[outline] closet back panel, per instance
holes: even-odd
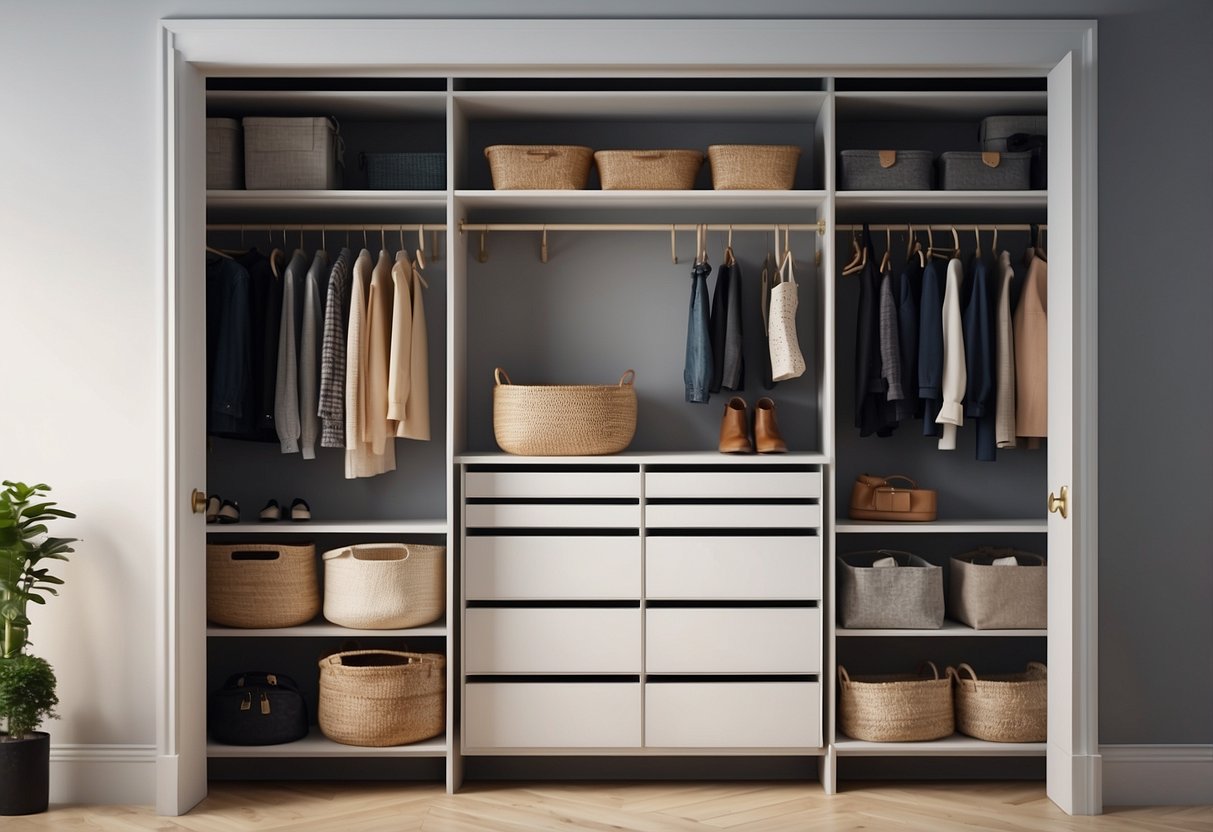
[[[504,367],[516,384],[613,384],[627,368],[635,368],[638,403],[637,430],[630,451],[715,451],[724,407],[733,392],[713,394],[708,404],[686,403],[683,382],[694,235],[683,233],[678,265],[671,263],[669,233],[549,233],[549,263],[539,263],[537,233],[488,234],[489,260],[477,263],[478,234],[468,234],[468,397],[468,450],[497,451],[492,424],[493,368]],[[763,395],[775,400],[779,424],[791,451],[819,451],[818,395],[820,342],[817,278],[812,267],[810,231],[792,234],[793,252],[803,245],[806,258],[797,274],[799,286],[798,333],[808,369],[804,376],[766,391],[761,384],[761,348],[766,348],[759,302],[762,259],[766,251],[767,234],[736,232],[733,246],[742,272],[745,351],[745,389],[735,392],[751,405]],[[724,234],[711,232],[709,251],[714,273],[707,280],[711,293],[724,246]]]

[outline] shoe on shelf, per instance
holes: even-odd
[[[282,519],[282,509],[276,499],[270,499],[264,508],[259,512],[259,522],[276,522]]]
[[[722,453],[753,453],[753,448],[749,436],[747,413],[747,405],[741,397],[733,396],[726,404],[721,425],[718,450]]]
[[[234,501],[223,500],[217,515],[217,522],[221,524],[234,524],[240,522],[240,509],[238,503]]]
[[[754,411],[754,439],[757,452],[761,454],[770,453],[787,453],[787,446],[779,431],[775,413],[775,403],[769,398],[763,397],[756,403]]]
[[[301,498],[295,498],[290,507],[290,519],[295,522],[301,522],[310,521],[311,517],[311,513],[309,504]]]
[[[220,510],[223,504],[221,498],[217,495],[212,494],[207,499],[205,514],[205,523],[212,524],[216,522]]]

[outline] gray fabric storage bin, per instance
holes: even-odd
[[[247,189],[335,189],[341,186],[340,168],[342,152],[336,122],[324,117],[247,117],[243,119],[245,159],[245,180]]]
[[[1031,156],[1030,152],[1007,153],[951,151],[940,154],[940,181],[944,190],[1025,190],[1029,188]]]
[[[243,188],[243,144],[239,120],[230,118],[206,118],[206,188],[227,190]]]
[[[907,552],[887,549],[852,553],[838,557],[837,603],[840,627],[851,628],[938,629],[942,626],[944,614],[943,568]],[[874,561],[891,556],[899,563],[894,567],[873,567]]]
[[[932,151],[916,150],[884,151],[877,150],[842,150],[840,154],[840,190],[927,190],[932,188],[932,169],[933,155]]]
[[[1047,135],[1047,116],[1040,115],[1030,116],[992,116],[981,120],[979,137],[984,151],[1006,152],[1010,149],[1007,143],[1008,137],[1017,134],[1043,136]]]
[[[977,550],[952,557],[948,604],[948,616],[975,629],[1045,629],[1047,625],[1047,569],[1045,559],[1039,555],[1007,548],[983,547]],[[1014,556],[1019,565],[992,565],[994,558]]]
[[[403,153],[362,153],[359,158],[360,164],[367,170],[368,188],[374,190],[446,190],[446,153]]]

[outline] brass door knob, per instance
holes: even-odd
[[[191,495],[191,508],[193,513],[197,514],[201,514],[205,512],[207,505],[207,494],[203,491],[194,488]]]
[[[1060,490],[1060,496],[1056,496],[1053,492],[1050,492],[1048,498],[1048,511],[1054,513],[1059,513],[1063,519],[1068,518],[1068,486],[1062,486]]]

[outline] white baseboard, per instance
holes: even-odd
[[[1213,745],[1102,745],[1103,802],[1106,807],[1138,805],[1213,805]]]
[[[50,800],[52,804],[106,804],[151,805],[155,799],[156,785],[156,749],[154,745],[119,744],[113,745],[85,744],[52,744],[50,751]]]

